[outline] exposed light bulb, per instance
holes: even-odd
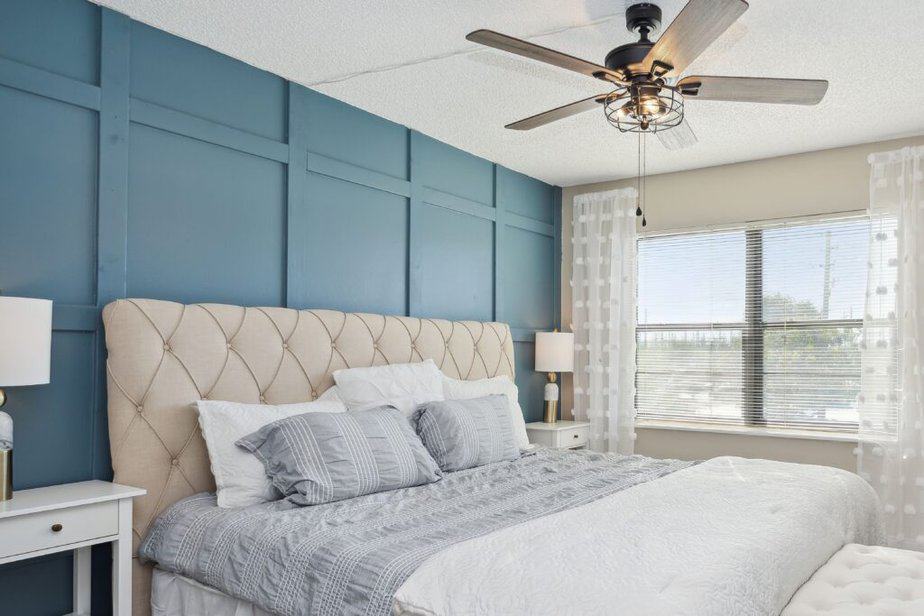
[[[654,96],[644,96],[639,99],[637,106],[636,115],[640,117],[646,117],[650,119],[657,119],[665,113],[665,107],[658,97]]]

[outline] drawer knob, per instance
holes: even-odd
[[[573,437],[574,438],[576,439],[580,437],[579,436],[578,434],[574,434]]]
[[[51,526],[51,530],[56,533],[59,532],[63,529],[63,525],[59,523],[56,523]]]

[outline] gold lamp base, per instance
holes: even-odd
[[[13,494],[12,485],[12,473],[13,449],[0,449],[0,501],[6,501],[12,499]]]
[[[12,461],[13,457],[12,442],[12,419],[4,412],[0,411],[0,502],[12,499]],[[0,388],[0,408],[6,403],[6,395],[2,388]],[[8,428],[10,434],[5,434]]]
[[[546,424],[547,423],[553,424],[557,422],[558,408],[558,401],[548,400],[545,403],[544,417],[543,420]]]

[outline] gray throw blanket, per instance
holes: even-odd
[[[160,516],[140,547],[140,556],[164,569],[186,576],[281,615],[350,615],[385,616],[391,612],[394,594],[426,558],[456,543],[537,518],[585,504],[640,483],[647,482],[693,464],[689,462],[586,452],[564,452],[544,449],[520,458],[447,474],[438,482],[303,508],[284,500],[237,509],[220,509],[213,494],[200,494],[178,502]]]

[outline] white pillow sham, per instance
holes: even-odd
[[[343,401],[339,393],[339,389],[335,384],[323,392],[315,401],[335,401],[339,402],[343,405]]]
[[[244,507],[276,499],[280,496],[267,476],[262,462],[249,452],[237,446],[236,441],[269,423],[292,416],[312,412],[346,412],[346,407],[339,401],[319,401],[280,405],[245,404],[225,401],[200,400],[195,403],[199,413],[199,424],[207,447],[212,473],[215,479],[218,506],[223,508]]]
[[[396,364],[338,370],[333,373],[339,395],[346,407],[352,411],[364,410],[384,405],[390,405],[400,409],[409,419],[419,403],[444,400],[442,379],[443,375],[433,361],[429,359],[418,363]]]
[[[530,448],[524,417],[518,401],[518,388],[510,378],[504,375],[476,380],[461,380],[443,375],[443,392],[446,400],[459,400],[480,398],[492,395],[503,395],[507,398],[510,418],[516,443],[521,450]]]

